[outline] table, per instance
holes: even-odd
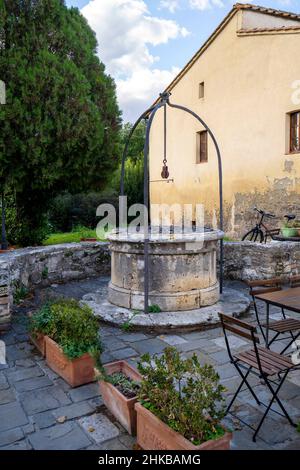
[[[265,301],[266,305],[266,347],[269,348],[269,317],[270,305],[278,306],[283,309],[292,311],[300,314],[300,287],[295,288],[290,288],[264,294],[258,294],[254,296],[257,300]]]

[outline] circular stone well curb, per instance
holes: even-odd
[[[107,300],[106,294],[103,290],[83,296],[82,302],[90,306],[96,316],[102,321],[115,326],[120,327],[126,322],[130,322],[132,330],[153,331],[160,333],[178,332],[212,328],[219,326],[220,322],[218,314],[222,313],[236,317],[239,317],[248,312],[251,302],[250,298],[244,293],[238,290],[230,288],[225,288],[219,301],[214,305],[193,310],[176,312],[165,312],[144,314],[133,310],[115,306]]]

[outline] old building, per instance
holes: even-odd
[[[190,107],[203,118],[215,134],[221,149],[223,164],[225,230],[231,237],[239,237],[254,220],[253,206],[257,206],[278,215],[277,225],[288,210],[300,213],[300,15],[246,4],[236,4],[212,35],[167,88],[172,94],[170,101]],[[208,221],[214,223],[218,215],[218,193],[217,160],[213,144],[205,131],[195,120],[177,110],[168,110],[167,156],[171,182],[167,183],[159,182],[163,156],[163,114],[160,110],[151,132],[150,161],[151,203],[203,203]]]

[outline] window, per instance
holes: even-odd
[[[208,161],[208,157],[207,140],[207,131],[200,131],[202,132],[197,132],[197,148],[196,163],[204,163]]]
[[[300,152],[300,112],[295,112],[297,113],[292,113],[290,117],[290,151],[291,153],[296,152]]]
[[[205,98],[204,97],[205,86],[204,82],[201,82],[199,85],[199,99]]]

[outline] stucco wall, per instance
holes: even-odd
[[[200,115],[213,130],[221,149],[223,164],[225,212],[225,230],[232,237],[238,237],[253,223],[254,215],[251,208],[256,205],[279,216],[278,225],[280,220],[287,211],[298,212],[300,187],[300,154],[287,155],[289,134],[287,113],[297,110],[291,99],[293,82],[300,79],[300,61],[296,59],[300,48],[300,33],[289,34],[257,35],[238,37],[237,32],[242,12],[238,12],[172,90],[171,101],[188,106]],[[208,163],[196,164],[196,134],[202,127],[192,118],[177,110],[168,110],[168,133],[167,142],[170,177],[175,179],[173,183],[151,182],[151,203],[204,203],[208,223],[214,223],[218,214],[218,194],[217,161],[213,145],[209,138],[208,153]],[[163,154],[163,139],[162,112],[159,112],[151,133],[150,158],[150,180],[160,180]],[[199,99],[199,84],[205,82],[205,99]]]

